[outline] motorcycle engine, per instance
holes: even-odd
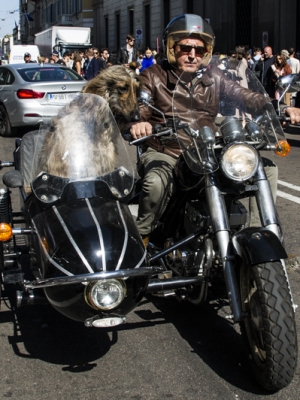
[[[165,261],[168,267],[173,270],[176,275],[180,275],[186,277],[190,277],[200,275],[198,274],[202,272],[198,270],[203,256],[203,252],[197,252],[190,248],[182,249],[177,249],[172,251],[165,256]],[[171,246],[174,244],[173,239],[167,239],[165,243],[165,249]]]

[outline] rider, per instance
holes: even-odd
[[[177,114],[182,122],[189,122],[190,97],[193,93],[193,111],[197,114],[199,126],[210,126],[215,133],[217,130],[214,121],[218,111],[219,99],[222,94],[235,99],[242,98],[248,112],[254,113],[260,110],[266,103],[265,97],[241,87],[223,74],[219,68],[210,64],[214,43],[214,33],[209,24],[198,15],[190,14],[184,14],[172,19],[165,29],[163,39],[167,59],[161,64],[155,64],[143,71],[140,75],[144,88],[151,96],[154,107],[163,112],[166,118],[173,118],[173,108],[176,107]],[[171,141],[163,145],[157,138],[150,138],[144,146],[138,165],[138,170],[143,180],[143,184],[137,220],[137,225],[146,247],[149,241],[149,235],[155,228],[171,196],[176,189],[173,177],[173,169],[181,152],[178,141]],[[131,126],[130,131],[131,135],[135,139],[152,134],[152,126],[161,122],[161,116],[149,107],[140,106],[141,121]],[[288,107],[284,112],[289,114],[292,122],[300,122],[300,109]],[[173,95],[176,86],[176,105]],[[180,85],[177,84],[180,76]]]

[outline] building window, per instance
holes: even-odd
[[[128,10],[128,18],[129,22],[128,27],[129,25],[129,31],[127,32],[134,35],[134,8],[132,7],[131,6]]]
[[[163,3],[163,15],[164,21],[163,19],[164,25],[165,28],[170,21],[170,0],[164,0]]]
[[[116,42],[116,48],[119,49],[120,47],[120,15],[118,12],[115,16],[116,35],[115,44]]]
[[[252,0],[240,0],[236,2],[236,44],[241,45],[247,45],[251,46],[251,18]]]
[[[109,47],[108,44],[109,27],[108,21],[109,22],[108,16],[105,16],[104,20],[105,22],[105,47],[107,48]]]
[[[151,48],[151,43],[150,24],[150,5],[148,4],[144,6],[144,21],[145,31],[144,36],[145,34],[144,42],[145,46]]]
[[[186,12],[189,13],[194,13],[194,1],[192,0],[186,0]]]

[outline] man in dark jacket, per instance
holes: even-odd
[[[138,56],[138,52],[134,45],[135,40],[134,36],[129,34],[126,39],[126,44],[125,46],[120,48],[118,52],[117,59],[117,64],[121,64],[127,67],[128,67],[130,62],[137,61]]]
[[[246,111],[255,114],[268,102],[263,95],[252,92],[242,87],[224,75],[220,69],[210,63],[214,42],[214,34],[211,27],[200,16],[188,14],[177,17],[171,21],[165,29],[164,38],[164,44],[166,49],[167,61],[160,65],[156,64],[144,70],[140,75],[145,89],[151,96],[154,107],[163,112],[166,118],[173,118],[174,109],[182,122],[191,122],[190,106],[191,92],[193,96],[193,115],[197,115],[199,127],[209,126],[215,133],[217,129],[213,121],[217,115],[220,97],[225,96],[237,103],[238,99],[248,107]],[[170,198],[176,189],[174,184],[173,169],[182,151],[177,141],[169,141],[162,144],[157,138],[152,138],[147,141],[138,166],[139,172],[143,179],[143,186],[139,206],[137,225],[146,247],[148,243],[150,233],[154,230],[167,205]],[[148,107],[140,107],[141,121],[131,126],[130,133],[134,139],[152,134],[152,127],[156,124],[161,122],[161,115]],[[185,141],[185,146],[189,145],[187,137],[178,131],[179,138]],[[298,110],[296,120],[294,114],[293,119],[300,123],[300,110]],[[176,96],[173,95],[176,88]]]
[[[99,64],[99,73],[102,70],[107,68],[107,62],[109,55],[108,49],[106,48],[102,48],[100,51],[100,58],[97,59]]]
[[[272,65],[273,65],[275,60],[275,56],[273,56],[273,52],[271,47],[267,45],[264,49],[264,53],[261,58],[257,63],[254,69],[254,72],[259,72],[259,78],[263,85],[266,91],[269,95],[271,99],[275,99],[275,84],[273,80],[272,79],[273,74]]]
[[[85,61],[83,69],[84,69],[84,75],[86,80],[90,80],[94,78],[99,72],[99,65],[98,60],[94,57],[94,53],[92,49],[91,49],[87,51],[87,60]]]

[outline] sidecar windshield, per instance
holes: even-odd
[[[258,148],[267,148],[280,151],[281,141],[285,141],[285,136],[274,107],[260,82],[247,66],[246,60],[239,61],[235,59],[221,56],[213,56],[211,62],[207,68],[198,71],[193,75],[183,72],[179,77],[173,96],[173,121],[187,121],[184,127],[176,130],[178,139],[184,159],[194,173],[200,174],[211,173],[218,168],[214,150],[221,142],[226,144],[235,141],[244,141],[249,142]],[[182,104],[187,106],[185,111]]]
[[[132,189],[134,180],[134,170],[126,149],[125,143],[107,102],[99,96],[91,94],[78,94],[69,104],[62,106],[57,116],[50,119],[45,118],[38,132],[31,132],[24,136],[22,146],[29,148],[31,153],[30,166],[27,170],[25,185],[31,185],[32,190],[39,199],[45,202],[51,202],[60,198],[66,185],[72,182],[101,181],[105,182],[114,196],[120,198],[129,194]]]

